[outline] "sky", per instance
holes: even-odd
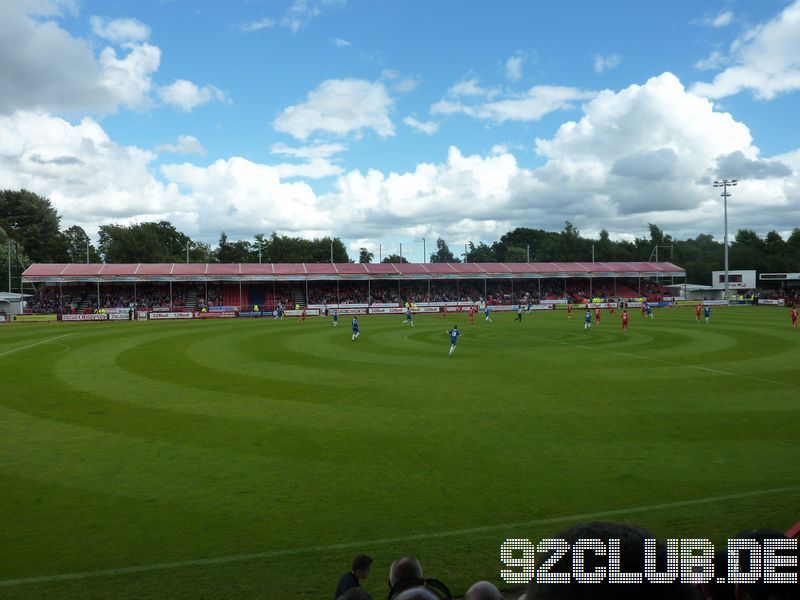
[[[615,240],[644,235],[653,222],[678,239],[705,233],[723,236],[722,200],[712,183],[717,177],[740,179],[729,200],[729,227],[789,233],[800,221],[800,0],[642,2],[635,0],[549,2],[445,0],[4,0],[0,4],[0,188],[26,188],[51,198],[66,225],[79,224],[95,237],[100,225],[167,219],[193,238],[214,244],[223,230],[234,240],[274,231],[293,235],[342,237],[354,258],[362,246],[385,255],[403,246],[404,256],[418,262],[440,236],[456,250],[468,242],[491,242],[507,231],[521,226],[560,230],[568,219],[589,237],[606,229]]]

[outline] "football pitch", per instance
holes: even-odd
[[[652,321],[633,310],[628,334],[605,310],[602,325],[584,333],[581,311],[527,314],[520,325],[509,312],[469,326],[466,315],[416,316],[413,329],[400,316],[361,317],[361,338],[351,341],[349,316],[334,330],[329,319],[172,322],[7,325],[0,327],[0,598],[331,598],[337,579],[358,552],[376,559],[365,588],[377,598],[385,597],[389,563],[404,553],[419,557],[427,572],[460,593],[478,578],[499,582],[501,542],[510,537],[538,540],[573,523],[595,519],[633,522],[665,537],[707,537],[718,543],[745,528],[770,527],[785,530],[800,518],[800,367],[800,331],[791,329],[788,310],[762,306],[713,310],[711,325],[696,322],[693,308],[656,310]],[[455,322],[464,332],[450,359],[448,329]]]

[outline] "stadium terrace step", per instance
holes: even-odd
[[[197,289],[190,289],[186,292],[185,299],[185,307],[187,310],[194,311],[197,303],[197,299],[198,293]]]

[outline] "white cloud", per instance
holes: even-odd
[[[705,24],[715,28],[722,28],[726,27],[731,24],[734,18],[733,12],[729,10],[722,10],[717,14],[711,17],[704,19]]]
[[[325,81],[309,93],[305,102],[285,108],[274,121],[276,131],[287,133],[300,140],[306,140],[313,132],[319,132],[342,136],[352,133],[360,135],[366,130],[372,130],[380,136],[385,137],[394,135],[395,129],[389,115],[394,103],[383,83],[356,79],[335,79]]]
[[[504,69],[505,75],[510,81],[515,82],[520,80],[522,76],[522,69],[526,59],[526,54],[519,50],[505,61]]]
[[[731,65],[716,76],[711,83],[698,82],[691,88],[695,93],[712,98],[720,98],[734,95],[749,89],[757,98],[769,100],[779,95],[800,89],[800,0],[796,0],[772,19],[746,31],[734,41],[725,60]]]
[[[137,19],[127,18],[108,20],[98,16],[92,16],[90,20],[93,33],[97,36],[116,44],[121,44],[127,42],[142,42],[149,39],[151,32],[149,27]]]
[[[495,123],[502,123],[508,121],[537,121],[547,114],[559,110],[567,110],[573,108],[576,101],[585,100],[593,97],[596,93],[569,87],[541,85],[532,87],[526,92],[519,94],[511,94],[497,100],[485,101],[479,104],[466,104],[460,101],[443,100],[432,105],[430,113],[444,115],[462,113],[476,118],[488,120]]]
[[[214,101],[226,103],[231,103],[225,92],[214,86],[208,85],[200,87],[188,80],[179,79],[169,85],[159,88],[158,93],[162,101],[168,104],[176,107],[185,112],[189,112],[198,106]]]
[[[196,137],[189,135],[179,135],[175,144],[163,144],[156,146],[155,150],[158,152],[165,152],[177,154],[195,154],[203,156],[207,153],[205,149]]]
[[[717,70],[724,66],[728,63],[728,59],[719,50],[715,50],[710,53],[708,57],[699,60],[694,64],[694,68],[701,70]]]
[[[434,121],[420,121],[413,117],[410,116],[403,118],[403,122],[410,127],[422,133],[429,135],[431,135],[437,132],[439,128],[439,124]]]
[[[326,158],[313,158],[309,160],[301,163],[280,163],[274,166],[278,174],[281,179],[291,179],[296,178],[317,179],[339,175],[343,173],[344,169],[339,165]]]
[[[292,147],[279,143],[272,146],[270,150],[271,154],[280,155],[302,160],[300,163],[281,163],[275,166],[281,178],[289,178],[302,177],[314,179],[328,177],[341,174],[345,171],[340,165],[336,163],[334,157],[347,149],[346,145],[339,143],[321,143],[297,147]]]
[[[496,96],[499,92],[499,88],[488,88],[481,86],[479,79],[474,77],[460,81],[448,89],[448,95],[456,98],[465,97],[481,97],[490,98]]]
[[[91,17],[90,22],[95,35],[115,45],[103,47],[96,57],[91,44],[85,39],[74,37],[60,26],[56,19],[65,11],[75,11],[75,3],[67,0],[49,2],[45,0],[0,2],[0,114],[12,114],[17,111],[43,111],[62,114],[107,114],[122,108],[141,110],[153,106],[153,78],[160,65],[161,51],[157,46],[147,43],[150,31],[146,25],[134,19],[107,20],[100,17]],[[183,109],[197,102],[223,98],[224,94],[212,86],[190,89],[182,84],[176,88],[170,86],[161,90]]]
[[[487,155],[468,155],[453,146],[441,163],[421,163],[408,171],[395,173],[370,169],[343,171],[335,161],[345,144],[324,142],[300,146],[274,145],[272,153],[296,159],[298,163],[261,164],[235,156],[206,165],[182,163],[155,167],[156,153],[114,142],[97,122],[88,118],[73,122],[40,112],[18,112],[0,117],[0,179],[6,187],[31,189],[50,197],[63,216],[65,227],[76,222],[92,230],[101,223],[165,218],[194,237],[213,242],[223,228],[235,237],[274,230],[308,235],[334,233],[349,239],[373,240],[442,235],[453,244],[469,240],[491,240],[511,227],[525,225],[560,229],[567,218],[586,232],[606,228],[616,237],[641,234],[652,221],[677,237],[721,230],[720,198],[709,182],[723,172],[744,176],[729,204],[731,227],[748,226],[763,232],[800,221],[800,150],[777,157],[762,157],[746,126],[705,99],[685,90],[676,76],[667,73],[618,91],[603,91],[583,106],[581,118],[563,123],[551,137],[535,141],[542,167],[523,168],[508,147],[497,146]],[[285,179],[333,177],[328,193],[318,193],[307,183]]]
[[[187,205],[181,220],[195,223],[191,229],[204,231],[211,238],[211,231],[224,230],[228,232],[252,235],[256,232],[276,229],[280,231],[327,231],[332,225],[329,215],[319,210],[316,195],[308,184],[303,182],[285,183],[281,181],[279,172],[274,166],[255,163],[240,157],[233,157],[226,160],[219,160],[206,167],[185,163],[162,166],[161,170],[168,181],[179,186],[187,191],[184,201]]]
[[[417,88],[421,81],[420,78],[411,76],[404,78],[392,84],[391,89],[399,93],[407,93]]]
[[[97,58],[90,44],[84,39],[73,37],[54,20],[66,9],[72,6],[68,3],[48,3],[41,1],[35,2],[0,2],[0,113],[9,114],[17,110],[44,110],[71,113],[86,111],[101,113],[114,112],[118,107],[139,108],[147,106],[152,76],[159,66],[161,52],[157,47],[143,43],[125,43],[120,57],[113,48],[104,48]]]
[[[78,223],[94,226],[111,219],[162,211],[178,200],[177,189],[154,180],[149,167],[157,154],[134,147],[121,146],[112,141],[100,125],[91,118],[84,118],[75,124],[43,113],[31,112],[19,112],[12,115],[0,116],[0,178],[7,187],[32,189],[50,198],[68,223]]]
[[[256,20],[243,23],[239,26],[240,30],[246,33],[251,33],[260,31],[264,29],[269,29],[274,27],[276,23],[273,19],[269,18],[263,18]]]
[[[351,42],[347,40],[340,38],[334,38],[330,41],[332,45],[338,48],[342,48],[351,46]]]
[[[291,147],[281,143],[273,145],[270,150],[271,154],[281,155],[304,159],[325,158],[329,158],[337,154],[344,152],[347,148],[344,144],[338,143],[324,143],[312,145],[296,147]]]
[[[604,55],[600,54],[594,54],[593,61],[594,69],[596,73],[600,74],[608,70],[611,70],[619,66],[621,62],[621,57],[617,54]]]
[[[282,26],[289,28],[294,33],[296,33],[306,26],[310,21],[322,15],[324,11],[330,8],[338,8],[342,7],[346,4],[346,0],[293,0],[281,21]]]
[[[158,68],[160,61],[161,53],[159,48],[146,43],[135,45],[131,44],[127,45],[128,54],[119,59],[114,48],[106,47],[100,54],[99,61],[102,68],[101,81],[106,88],[114,91],[118,101],[125,106],[132,108],[144,108],[150,105],[150,94],[152,87],[152,75]]]
[[[414,90],[421,83],[421,79],[417,76],[402,76],[398,71],[391,69],[384,69],[381,73],[381,79],[387,81],[389,88],[393,91],[400,93],[407,93]]]

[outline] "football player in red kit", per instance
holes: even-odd
[[[601,310],[598,306],[595,310],[595,322],[598,327],[600,325],[601,317]]]
[[[568,320],[569,319],[571,319],[572,315],[573,307],[571,302],[570,301],[567,305]]]
[[[629,320],[629,316],[626,309],[623,309],[623,312],[621,316],[622,330],[625,333],[628,329]]]
[[[696,307],[696,321],[700,323],[702,311],[702,303],[698,303]]]
[[[793,328],[797,329],[798,325],[798,312],[796,307],[793,307],[791,312],[791,316],[792,324]]]

